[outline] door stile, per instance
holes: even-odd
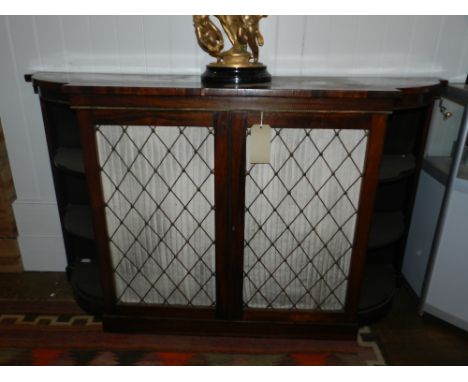
[[[247,113],[243,112],[233,112],[231,122],[231,135],[230,140],[232,157],[230,162],[231,170],[231,201],[230,205],[232,245],[231,243],[232,251],[229,265],[231,278],[230,283],[230,318],[236,320],[242,318],[243,310],[243,288],[244,266],[244,229],[245,205],[246,153],[246,129]]]
[[[230,192],[229,188],[230,180],[230,166],[229,168],[231,154],[230,143],[230,114],[227,112],[219,112],[214,114],[215,140],[215,218],[216,274],[216,317],[219,319],[229,319],[229,303],[230,299],[229,292],[229,260],[231,248],[230,243],[229,221],[230,203]]]
[[[358,310],[360,294],[363,276],[372,216],[379,175],[379,170],[387,124],[387,114],[374,114],[371,119],[371,125],[369,131],[369,140],[366,154],[364,175],[359,200],[359,212],[357,217],[355,239],[348,279],[348,287],[346,296],[345,313],[351,320],[355,320]]]

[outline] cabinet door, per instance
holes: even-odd
[[[243,130],[245,145],[243,166],[246,175],[241,187],[243,219],[242,223],[243,243],[237,254],[237,269],[241,269],[242,275],[238,274],[239,285],[236,314],[244,319],[293,320],[338,320],[355,315],[362,273],[372,207],[385,128],[385,116],[365,114],[289,114],[265,113],[262,121],[272,127],[270,164],[250,164],[250,126],[261,121],[258,114],[250,114]]]
[[[115,314],[140,313],[171,316],[192,315],[214,317],[218,292],[216,272],[217,262],[216,257],[217,235],[215,221],[215,145],[215,131],[212,113],[159,113],[94,110],[83,110],[79,112],[86,170],[88,175],[97,244],[99,249],[100,272],[106,301],[106,312]]]

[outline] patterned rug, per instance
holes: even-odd
[[[214,337],[103,333],[100,321],[91,316],[75,315],[2,314],[0,318],[0,365],[186,365],[299,365],[386,365],[379,343],[368,327],[361,328],[357,341],[298,340]]]

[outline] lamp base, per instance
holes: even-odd
[[[271,75],[269,74],[265,65],[259,64],[242,67],[227,67],[210,64],[212,65],[207,65],[206,70],[201,76],[202,84],[207,87],[210,87],[222,85],[235,85],[258,84],[269,83],[271,80]]]

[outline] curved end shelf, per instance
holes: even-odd
[[[61,148],[56,151],[54,158],[54,162],[55,166],[59,169],[79,175],[84,175],[85,172],[81,149],[75,148]]]
[[[365,268],[358,313],[358,317],[360,325],[366,325],[382,318],[387,314],[391,307],[396,287],[395,273],[392,266],[383,264],[373,265],[368,264]]]
[[[399,211],[394,212],[375,212],[372,219],[368,246],[368,250],[372,250],[386,246],[394,243],[404,235],[405,229],[404,214]]]
[[[64,225],[65,230],[70,234],[86,240],[94,240],[94,234],[91,215],[91,211],[89,206],[83,205],[68,205],[65,210],[63,219]]]
[[[383,155],[381,161],[379,176],[379,180],[383,183],[397,181],[402,179],[410,175],[415,171],[416,165],[416,161],[414,155],[408,154],[404,154],[400,155]]]
[[[99,279],[97,264],[93,261],[85,260],[77,260],[74,264],[71,273],[70,281],[76,301],[81,308],[86,312],[93,315],[100,316],[103,311],[104,302],[102,290]]]

